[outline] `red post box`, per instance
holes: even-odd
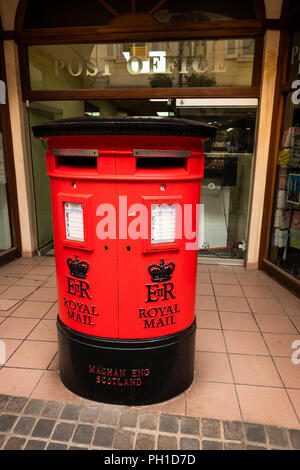
[[[195,122],[173,118],[78,118],[53,122],[34,127],[34,135],[48,141],[47,169],[51,184],[59,314],[57,319],[60,373],[62,383],[76,394],[97,401],[132,405],[154,403],[164,401],[182,392],[191,385],[194,376],[195,310],[196,267],[197,263],[196,215],[200,199],[200,188],[204,165],[203,142],[216,131],[213,127]]]

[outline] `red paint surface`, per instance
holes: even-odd
[[[134,136],[48,136],[47,168],[51,181],[52,204],[59,310],[60,320],[71,329],[97,337],[118,338],[148,338],[159,337],[179,332],[192,324],[194,317],[196,278],[197,250],[185,250],[186,240],[184,236],[173,244],[151,247],[150,241],[139,239],[98,239],[96,233],[97,224],[102,219],[96,214],[99,204],[110,203],[116,207],[117,221],[117,233],[119,227],[118,210],[119,196],[127,196],[127,207],[135,203],[151,205],[151,201],[173,202],[197,205],[200,201],[200,189],[204,158],[202,151],[203,139],[184,137]],[[136,158],[132,156],[132,149],[156,149],[191,150],[192,156],[186,159],[185,168],[159,169],[136,169]],[[72,242],[65,239],[64,201],[83,203],[85,242]],[[161,259],[166,263],[171,261],[176,264],[171,278],[173,299],[170,294],[166,300],[161,296],[158,301],[147,302],[150,287],[152,299],[156,298],[155,289],[170,289],[170,285],[165,288],[162,282],[153,282],[147,268],[151,264],[159,264]],[[63,160],[51,154],[53,148],[99,149],[96,168],[69,165],[67,156]],[[67,263],[68,258],[76,259],[90,263],[86,278],[81,280],[71,275]],[[159,189],[163,183],[166,190]]]

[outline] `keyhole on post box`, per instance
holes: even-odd
[[[105,247],[104,247],[106,251],[108,250],[108,246],[106,244]]]
[[[77,186],[75,182],[73,182],[72,185],[72,186],[75,190]]]
[[[132,249],[130,248],[132,247],[128,246],[126,247],[127,251],[130,251]]]

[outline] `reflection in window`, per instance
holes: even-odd
[[[242,107],[236,106],[232,103],[230,107],[218,107],[196,106],[190,107],[179,106],[177,110],[179,117],[207,123],[217,128],[216,136],[205,143],[204,176],[202,180],[201,199],[204,208],[200,222],[199,254],[204,257],[244,259],[247,246],[247,233],[250,197],[253,159],[254,142],[256,119],[256,107]]]
[[[225,43],[225,56],[228,60],[230,58],[241,59],[253,59],[254,54],[255,40],[253,39],[243,39],[237,40],[233,39],[235,40],[227,40]]]
[[[300,71],[300,31],[299,31],[294,34],[293,43],[291,50],[291,56],[288,73],[288,79],[290,80],[294,80],[299,79]]]
[[[209,2],[202,0],[187,0],[183,3],[182,0],[167,0],[164,2],[157,0],[83,0],[62,1],[60,0],[29,0],[24,19],[23,25],[24,29],[37,28],[47,28],[81,26],[88,26],[107,25],[115,18],[119,19],[122,15],[136,12],[151,15],[160,23],[173,23],[230,20],[255,19],[255,13],[252,0],[231,0],[227,2],[223,0],[210,0]],[[70,2],[72,10],[70,15]]]
[[[255,19],[255,13],[252,0],[247,0],[242,2],[239,0],[231,0],[230,2],[226,2],[223,0],[211,0],[211,2],[195,0],[184,2],[180,0],[168,0],[155,12],[154,16],[159,22],[164,23],[200,22],[205,21],[237,20],[248,19]]]
[[[160,42],[146,42],[98,44],[77,44],[29,46],[29,63],[31,88],[48,90],[69,89],[136,88],[157,87],[198,87],[221,86],[251,86],[255,42],[253,38],[227,40],[192,40]]]

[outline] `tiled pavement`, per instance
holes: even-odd
[[[196,309],[197,323],[195,382],[185,393],[165,403],[142,407],[120,407],[94,403],[74,395],[61,384],[58,374],[56,326],[57,307],[54,257],[20,258],[0,268],[0,338],[6,345],[7,361],[0,369],[0,448],[27,448],[38,446],[45,448],[71,448],[78,446],[85,448],[141,449],[254,448],[300,448],[300,365],[292,363],[293,342],[300,339],[300,300],[263,273],[242,268],[198,265]]]
[[[208,450],[300,450],[300,431],[248,423],[181,416],[163,413],[144,411],[95,403],[75,404],[1,395],[0,400],[0,449],[5,450],[94,450],[166,450],[170,451],[181,450],[187,451]]]

